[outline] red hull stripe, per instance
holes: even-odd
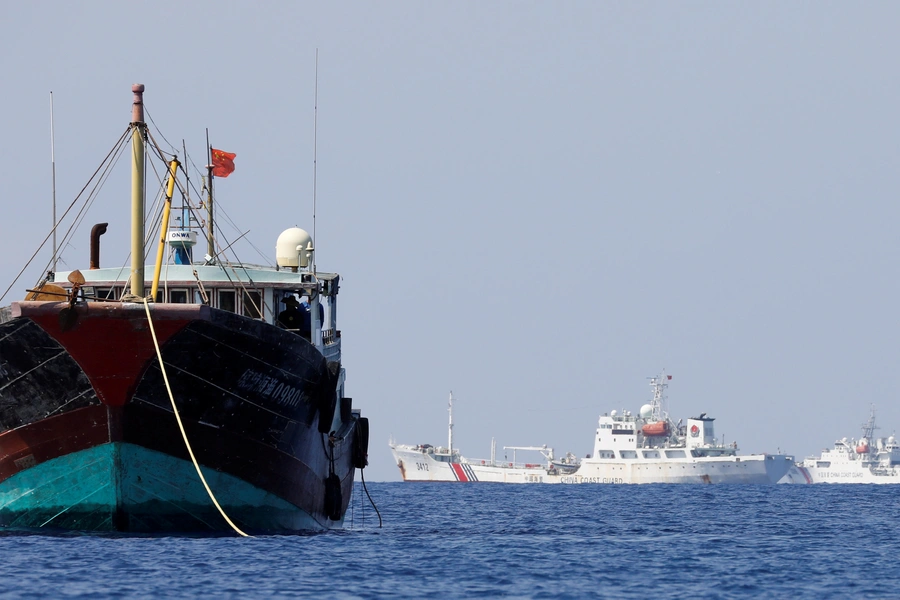
[[[804,467],[800,467],[801,472],[805,478],[808,484],[812,484],[812,480],[806,468]]]
[[[468,480],[467,476],[461,464],[455,463],[451,463],[451,466],[456,477],[458,481],[467,482]]]
[[[60,328],[59,312],[66,303],[30,302],[19,302],[19,309],[22,315],[30,318],[69,352],[88,378],[102,403],[112,406],[123,406],[130,398],[148,362],[155,358],[155,350],[143,307],[123,307],[118,303],[91,303],[76,306],[78,317],[71,329],[64,331]],[[203,311],[178,308],[172,309],[161,305],[152,307],[155,332],[160,347],[192,319],[202,318]]]

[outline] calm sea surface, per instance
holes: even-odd
[[[357,485],[345,531],[302,536],[235,538],[56,536],[0,533],[0,598],[55,597],[235,597],[436,598],[466,597],[579,598],[900,598],[900,486],[710,486],[688,485],[610,486],[520,486],[496,484],[417,484],[399,483],[368,483],[385,525],[379,529],[377,516]]]

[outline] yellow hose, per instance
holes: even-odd
[[[177,422],[183,438],[184,442],[194,466],[210,498],[220,513],[230,526],[240,535],[246,537],[252,537],[240,530],[227,515],[219,504],[212,491],[208,485],[191,448],[176,405],[171,390],[164,365],[151,317],[147,299],[144,299],[144,304],[150,330],[162,374]]]

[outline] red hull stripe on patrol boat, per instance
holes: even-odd
[[[457,463],[451,463],[451,466],[456,477],[458,481],[467,482],[468,480],[467,476],[464,470],[462,465]]]
[[[812,480],[806,468],[804,467],[800,467],[799,469],[805,478],[808,484],[812,484]]]

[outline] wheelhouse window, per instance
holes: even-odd
[[[169,297],[171,303],[188,303],[188,291],[181,289],[169,290]]]
[[[247,317],[258,319],[263,318],[263,309],[261,295],[260,291],[244,291],[242,296],[243,306],[242,314]]]
[[[117,300],[121,295],[121,288],[117,288],[97,287],[94,292],[94,297],[99,300]]]
[[[217,303],[219,309],[231,312],[236,312],[236,294],[234,290],[219,290],[217,293]]]

